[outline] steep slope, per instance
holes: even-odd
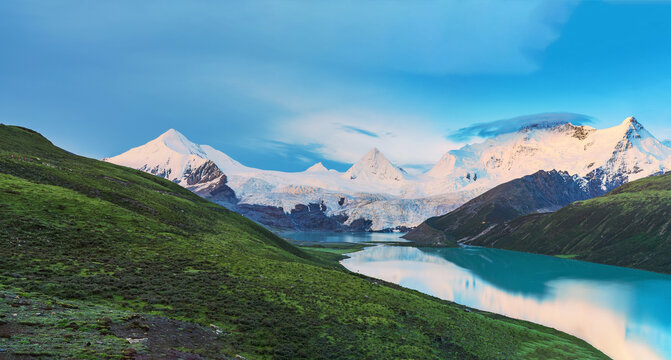
[[[323,230],[384,230],[413,227],[430,217],[442,215],[499,184],[542,170],[549,171],[554,169],[585,178],[589,187],[608,191],[628,181],[671,170],[671,149],[659,142],[635,118],[627,118],[624,122],[611,128],[598,130],[590,127],[567,124],[542,124],[531,126],[446,153],[429,172],[413,177],[393,164],[377,149],[372,149],[343,174],[318,164],[305,171],[293,173],[256,169],[244,166],[222,152],[206,145],[196,145],[173,129],[147,144],[105,160],[158,175],[186,186],[185,173],[188,169],[197,169],[208,160],[212,161],[226,177],[226,184],[235,194],[235,199],[229,198],[219,202],[229,207],[233,202],[241,206],[235,210],[265,224],[304,230],[312,230],[300,227],[309,222],[306,218],[294,219],[294,212],[304,214],[303,209],[316,206],[320,223],[328,227]],[[356,224],[369,224],[363,228]]]
[[[359,182],[371,183],[400,184],[404,179],[405,171],[394,166],[377,148],[373,148],[350,168],[344,175],[345,178]]]
[[[174,129],[170,129],[159,137],[142,146],[134,148],[116,157],[101,159],[105,161],[115,163],[122,163],[128,166],[172,181],[196,193],[201,196],[227,205],[236,203],[237,199],[234,192],[227,184],[228,178],[213,161],[208,159],[208,153],[198,145],[191,142],[184,136]],[[231,167],[242,167],[242,165],[227,157],[223,159],[219,156],[220,162],[230,164]]]
[[[475,245],[487,246],[553,255],[568,255],[583,260],[660,272],[671,273],[671,191],[671,173],[642,179],[626,184],[604,196],[571,204],[552,214],[526,216],[498,226],[469,243]]]
[[[503,134],[479,144],[468,145],[460,149],[448,152],[426,175],[437,179],[434,187],[448,191],[465,188],[478,188],[489,189],[504,182],[543,170],[548,171],[554,169],[589,179],[593,185],[601,186],[605,190],[610,190],[624,183],[671,169],[671,150],[656,139],[634,117],[629,117],[619,125],[610,128],[598,130],[587,126],[577,126],[570,124],[546,124],[527,127],[515,133]]]
[[[403,237],[423,244],[442,245],[454,245],[458,242],[463,242],[486,231],[499,224],[530,213],[541,213],[555,211],[571,202],[588,199],[606,193],[599,187],[591,189],[586,186],[585,180],[576,176],[570,176],[566,173],[553,170],[549,172],[541,171],[500,185],[471,200],[457,209],[445,215],[428,219],[416,229],[407,234]]]
[[[300,250],[243,217],[199,197],[173,182],[139,171],[74,155],[55,147],[39,134],[22,128],[0,125],[0,294],[12,297],[12,305],[1,301],[0,309],[12,308],[16,316],[1,312],[0,327],[16,330],[0,338],[0,346],[10,357],[77,358],[232,358],[239,354],[247,358],[448,358],[461,359],[528,358],[605,358],[602,354],[580,340],[541,326],[477,311],[467,312],[463,307],[346,272],[340,266]],[[123,336],[150,338],[131,345]]]
[[[345,173],[327,169],[320,163],[313,165],[304,172],[290,173],[249,168],[207,145],[197,145],[172,129],[148,143],[117,156],[102,160],[134,168],[160,176],[182,185],[202,196],[223,205],[256,221],[274,228],[298,230],[359,231],[380,230],[412,227],[428,217],[451,210],[471,196],[469,192],[459,192],[447,195],[428,196],[420,194],[415,197],[404,198],[400,195],[409,185],[406,172],[391,164],[379,150],[373,149]],[[192,173],[204,173],[206,169],[213,173],[194,184],[188,176]]]

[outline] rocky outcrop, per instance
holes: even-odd
[[[473,199],[457,209],[445,215],[428,219],[424,223],[403,237],[424,244],[438,245],[442,244],[450,245],[456,242],[463,242],[484,234],[494,226],[527,214],[553,212],[574,201],[584,200],[603,195],[610,189],[603,189],[600,183],[593,182],[564,172],[553,170],[551,171],[539,171],[534,174],[510,181],[496,187]]]
[[[345,215],[337,215],[331,216],[327,215],[327,207],[323,204],[313,204],[304,205],[300,204],[291,209],[288,213],[281,207],[251,204],[239,204],[234,208],[239,213],[255,221],[270,227],[285,230],[308,231],[370,231],[372,223],[370,220],[361,219],[357,219],[347,224],[348,217]]]
[[[237,199],[234,190],[227,185],[227,177],[221,171],[214,162],[208,160],[201,165],[195,168],[188,167],[185,171],[181,182],[186,183],[185,187],[202,197],[209,199],[230,208],[237,203]]]
[[[204,164],[194,169],[190,167],[186,169],[183,175],[184,180],[186,181],[187,185],[197,185],[195,184],[210,182],[222,176],[225,176],[212,160],[207,160]]]

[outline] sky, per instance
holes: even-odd
[[[375,146],[392,161],[412,171],[424,171],[449,150],[536,122],[564,121],[601,128],[615,126],[632,114],[660,140],[671,139],[671,20],[671,2],[490,0],[462,1],[303,0],[247,1],[58,1],[5,0],[0,3],[0,122],[33,128],[67,150],[94,158],[113,156],[145,143],[173,127],[195,143],[211,145],[246,165],[266,169],[300,172],[318,161],[341,172]]]

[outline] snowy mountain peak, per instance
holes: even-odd
[[[306,172],[328,172],[328,169],[321,163],[323,162],[318,162],[307,169]]]
[[[637,119],[635,117],[631,116],[629,117],[627,117],[623,122],[623,124],[627,124],[638,123]]]
[[[403,180],[405,171],[393,165],[377,148],[373,148],[351,167],[343,176],[351,180],[370,181],[399,182]]]
[[[446,177],[453,173],[455,169],[456,160],[455,156],[449,153],[445,153],[441,158],[427,173],[428,176],[436,178]]]
[[[207,157],[200,146],[190,141],[182,134],[176,130],[171,128],[154,140],[147,144],[161,145],[161,144],[174,151],[181,154],[187,154],[196,155],[200,157]]]

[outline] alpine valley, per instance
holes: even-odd
[[[576,201],[602,195],[627,182],[668,171],[671,167],[671,148],[658,140],[633,117],[629,117],[617,126],[601,129],[561,122],[532,125],[448,152],[427,173],[412,175],[392,163],[375,147],[344,172],[326,169],[320,162],[301,172],[280,172],[247,167],[211,146],[195,144],[173,128],[149,142],[119,155],[102,160],[141,170],[170,180],[202,196],[236,211],[271,228],[299,230],[360,231],[388,231],[414,228],[428,218],[445,214],[498,185],[540,171],[559,171],[565,180],[557,182],[553,191],[559,193],[578,190],[580,194]],[[553,211],[566,204],[557,204]]]

